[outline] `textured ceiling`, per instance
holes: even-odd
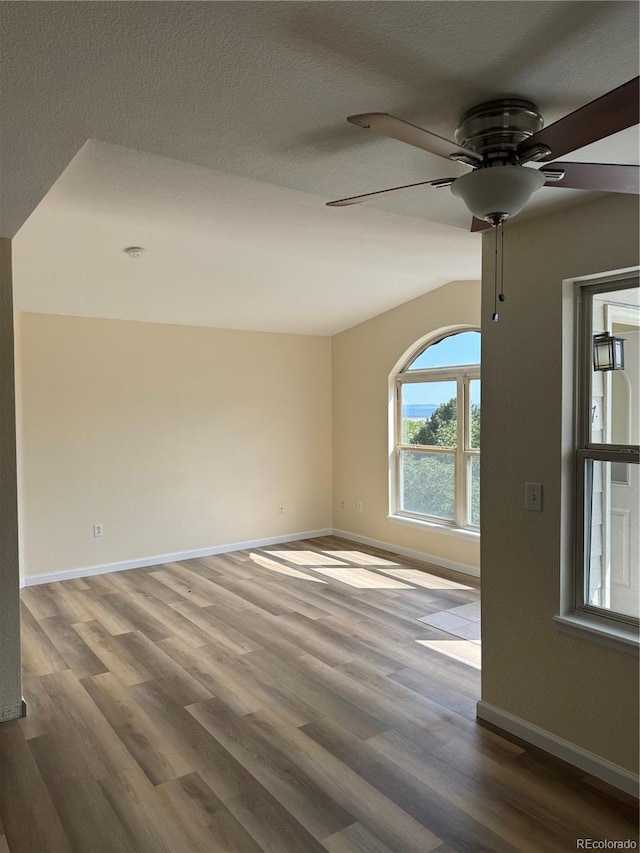
[[[480,237],[459,229],[373,209],[358,212],[348,208],[342,217],[323,205],[317,196],[92,140],[87,143],[14,239],[15,304],[18,310],[307,334],[333,334],[454,279],[476,278],[479,272]],[[122,249],[135,244],[148,250],[140,260],[129,259]]]
[[[632,2],[252,2],[0,3],[2,49],[0,150],[2,172],[0,233],[12,237],[88,139],[103,141],[86,147],[39,211],[42,223],[59,215],[84,223],[83,243],[94,246],[104,232],[104,216],[111,225],[131,225],[133,212],[145,210],[145,236],[171,228],[177,258],[199,259],[193,274],[197,279],[203,259],[189,247],[199,232],[188,215],[200,206],[219,219],[234,195],[230,184],[218,193],[219,172],[256,181],[244,185],[244,202],[253,207],[254,193],[265,202],[247,211],[253,238],[266,227],[273,255],[307,252],[308,267],[318,254],[310,235],[323,231],[323,261],[344,266],[342,294],[354,300],[342,323],[328,316],[324,328],[337,329],[442,283],[443,251],[436,247],[444,225],[477,257],[479,237],[466,234],[469,216],[448,190],[413,190],[366,207],[328,211],[335,219],[316,218],[310,195],[298,203],[283,188],[314,195],[319,208],[329,199],[432,178],[460,174],[464,168],[398,142],[373,136],[345,122],[347,114],[385,110],[450,138],[462,111],[479,101],[512,94],[534,100],[549,123],[638,74],[638,4]],[[607,162],[637,162],[637,131],[625,132],[566,158]],[[392,269],[404,280],[367,305],[366,276]],[[587,194],[554,188],[540,190],[530,211],[576,202]],[[134,156],[112,156],[115,145],[156,156],[132,183],[127,180]],[[46,265],[54,292],[69,273],[68,260],[53,256]],[[311,217],[305,237],[292,249],[285,233],[295,217]],[[405,222],[409,239],[424,234],[422,261],[417,263],[417,242],[409,250],[399,237],[399,223]],[[191,203],[195,174],[176,161],[216,172],[209,177],[200,171],[198,201]],[[92,193],[111,186],[108,212]],[[148,174],[167,191],[155,197],[143,179]],[[169,313],[171,280],[157,279]],[[86,293],[85,313],[104,311]],[[227,321],[202,317],[207,325],[236,323],[232,310]],[[25,252],[30,247],[28,223],[20,235]],[[30,305],[37,305],[37,282],[31,282]],[[307,290],[312,311],[317,276]],[[275,209],[283,225],[273,234]],[[280,273],[272,265],[267,278],[274,281]],[[235,240],[246,234],[236,222]],[[159,179],[159,157],[167,172]],[[33,218],[32,240],[40,233]],[[459,277],[452,262],[449,279]],[[24,287],[17,281],[18,304]]]

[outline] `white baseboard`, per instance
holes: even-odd
[[[480,577],[480,571],[478,567],[461,563],[421,551],[407,548],[391,543],[382,541],[334,528],[332,532],[334,536],[378,548],[412,558],[460,573],[478,578]]]
[[[633,796],[638,797],[640,778],[629,771],[600,757],[595,754],[557,736],[489,703],[480,700],[477,704],[477,718],[485,721],[595,777]]]
[[[227,544],[169,554],[162,554],[131,560],[72,569],[40,575],[24,577],[20,578],[20,588],[31,586],[150,566],[241,550],[331,535],[409,557],[467,575],[479,578],[480,572],[477,567],[460,563],[420,551],[406,548],[339,529],[326,528],[318,530],[306,531],[261,539]]]
[[[299,532],[256,540],[238,542],[175,553],[158,555],[120,562],[83,567],[40,575],[30,576],[21,578],[20,583],[21,587],[31,586],[119,571],[157,565],[242,550],[330,535],[333,531],[328,528],[319,530]]]
[[[470,566],[420,551],[404,548],[391,542],[384,542],[344,530],[339,530],[328,527],[322,530],[306,530],[299,533],[289,533],[282,536],[271,536],[264,539],[254,539],[248,542],[232,542],[226,545],[214,545],[208,548],[199,548],[189,551],[183,551],[173,554],[155,554],[150,557],[141,557],[135,560],[124,560],[118,563],[105,563],[95,566],[82,566],[76,569],[66,569],[60,572],[51,572],[45,575],[32,575],[20,578],[20,587],[35,586],[44,583],[52,583],[114,572],[121,572],[127,569],[140,569],[146,566],[158,566],[164,563],[173,563],[198,557],[209,557],[214,554],[225,554],[231,551],[242,551],[248,548],[261,548],[267,545],[278,545],[284,542],[296,542],[302,539],[313,539],[319,536],[338,536],[343,539],[378,548],[438,566],[473,577],[480,577],[480,570],[475,566]]]

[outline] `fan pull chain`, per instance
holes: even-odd
[[[498,295],[498,298],[500,302],[506,301],[506,296],[504,292],[504,220],[500,225],[500,291]]]
[[[495,227],[494,262],[494,311],[492,315],[492,322],[497,323],[499,320],[498,301],[502,302],[506,301],[506,296],[504,292],[504,232],[503,221]],[[498,282],[500,282],[499,293],[498,290]],[[499,238],[500,240],[500,252],[499,249]],[[498,236],[498,231],[500,234],[500,239]]]
[[[497,306],[498,300],[498,226],[494,226],[494,233],[495,237],[494,244],[494,311],[492,315],[492,322],[496,323],[499,321],[498,304]]]

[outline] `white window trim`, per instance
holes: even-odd
[[[390,521],[407,526],[439,533],[443,533],[451,537],[469,541],[479,541],[480,537],[480,529],[474,528],[464,528],[443,524],[423,518],[419,518],[407,515],[395,514],[390,512],[387,517]]]
[[[638,657],[640,653],[640,634],[637,626],[608,616],[601,611],[590,611],[577,607],[576,589],[584,577],[576,564],[578,556],[583,559],[582,543],[578,542],[579,515],[585,513],[579,494],[576,458],[580,440],[579,401],[585,390],[579,387],[584,380],[582,371],[583,359],[576,343],[580,328],[580,296],[584,287],[593,284],[615,285],[631,278],[638,278],[640,267],[630,267],[617,271],[568,279],[563,282],[563,340],[569,344],[563,347],[562,364],[562,397],[564,401],[562,422],[561,565],[560,613],[553,617],[554,624],[560,632],[608,647]]]
[[[480,328],[470,325],[444,327],[425,336],[399,359],[389,377],[389,513],[387,517],[395,522],[443,533],[458,538],[479,540],[480,530],[478,526],[458,524],[457,520],[467,514],[463,505],[467,500],[466,468],[468,456],[481,456],[481,449],[473,450],[469,447],[470,443],[468,417],[460,418],[460,411],[457,418],[458,434],[455,456],[456,479],[455,486],[455,520],[451,521],[400,510],[400,466],[399,455],[401,450],[417,450],[415,445],[404,445],[398,440],[402,434],[399,394],[400,386],[407,382],[434,381],[457,381],[457,400],[466,408],[468,401],[468,383],[474,379],[481,379],[481,366],[476,364],[437,368],[417,369],[404,373],[407,367],[427,348],[454,334],[472,331],[480,333]],[[450,449],[440,451],[451,453]]]
[[[559,631],[568,635],[600,644],[635,657],[640,657],[640,645],[637,631],[630,630],[630,626],[620,623],[616,626],[599,616],[591,617],[583,613],[574,612],[563,615],[557,615],[553,617],[554,623]]]

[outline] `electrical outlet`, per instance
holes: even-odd
[[[362,513],[363,511],[363,501],[361,500],[357,500],[356,503],[356,511]]]
[[[103,536],[103,525],[100,523],[96,524],[94,524],[93,529],[93,536],[95,537],[99,537]]]
[[[538,483],[526,483],[525,492],[525,507],[528,511],[541,512],[542,510],[542,485]]]
[[[285,514],[285,507],[283,503],[278,503],[278,514]]]
[[[340,503],[341,510],[344,510],[345,508],[345,501],[343,500],[341,500]]]

